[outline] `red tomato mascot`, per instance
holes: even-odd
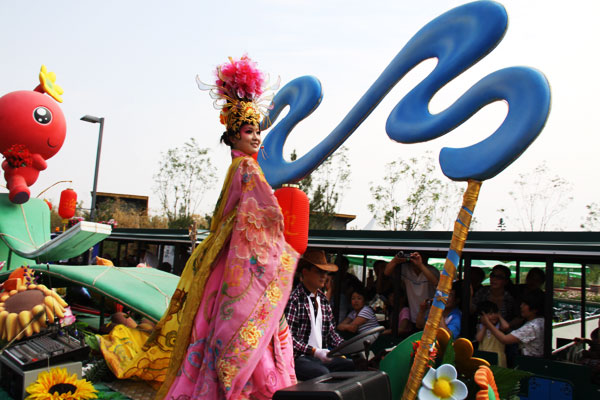
[[[40,84],[32,91],[20,91],[12,92],[0,97],[0,152],[5,158],[2,167],[9,191],[9,200],[16,204],[22,204],[28,201],[30,197],[29,187],[35,183],[40,172],[47,167],[46,160],[55,155],[62,146],[66,135],[66,124],[64,115],[57,102],[63,102],[60,95],[64,92],[61,87],[55,84],[55,74],[47,71],[43,65],[40,74]]]

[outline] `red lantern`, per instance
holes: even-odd
[[[71,219],[74,216],[77,204],[77,195],[74,190],[69,188],[62,191],[61,193],[59,206],[58,213],[63,220]]]
[[[297,185],[284,185],[285,186],[277,190],[274,194],[278,201],[284,217],[284,236],[287,242],[297,251],[302,255],[307,248],[308,238],[309,216],[309,200],[306,194],[299,189]]]
[[[43,201],[47,204],[50,210],[52,210],[52,204],[49,200],[45,199]]]

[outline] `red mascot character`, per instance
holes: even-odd
[[[9,191],[9,200],[16,204],[22,204],[28,201],[30,197],[29,187],[35,183],[40,172],[47,167],[46,160],[55,155],[62,146],[66,135],[66,125],[65,118],[57,102],[62,102],[61,95],[63,91],[61,87],[55,84],[56,74],[47,71],[43,65],[39,74],[40,84],[32,91],[20,91],[12,92],[0,97],[0,152],[5,158],[2,167]]]

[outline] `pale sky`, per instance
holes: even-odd
[[[332,131],[406,43],[421,27],[442,13],[467,2],[446,0],[398,1],[230,1],[226,2],[90,1],[5,1],[0,2],[0,96],[12,91],[35,88],[41,63],[57,74],[57,83],[65,89],[62,108],[67,120],[67,137],[61,151],[48,161],[48,166],[31,189],[33,197],[58,180],[70,180],[86,206],[90,205],[99,127],[79,120],[85,113],[106,119],[97,191],[150,196],[150,208],[156,212],[160,206],[152,190],[161,152],[181,145],[192,136],[212,151],[212,161],[219,171],[219,187],[205,194],[199,213],[211,212],[230,158],[228,148],[218,143],[223,130],[208,94],[197,89],[195,74],[210,82],[215,66],[247,52],[265,72],[282,77],[282,86],[300,75],[314,75],[321,81],[325,93],[320,107],[294,130],[285,146],[286,157],[294,148],[301,156]],[[600,200],[600,171],[595,164],[600,139],[593,134],[600,122],[596,99],[600,86],[597,74],[600,57],[597,50],[600,27],[596,20],[600,10],[598,2],[577,0],[568,3],[531,0],[501,1],[509,14],[509,26],[505,38],[492,53],[441,90],[430,103],[431,112],[440,112],[485,75],[509,66],[529,66],[544,72],[552,89],[552,109],[545,130],[519,159],[498,176],[484,183],[475,212],[478,230],[495,230],[499,215],[496,210],[514,206],[508,193],[519,173],[528,172],[545,160],[551,171],[572,183],[574,200],[555,224],[565,230],[577,230],[585,213],[585,205]],[[459,147],[472,144],[490,135],[503,120],[507,107],[500,103],[491,104],[453,132],[425,144],[406,145],[390,141],[385,132],[385,122],[395,104],[436,65],[428,60],[403,79],[346,142],[352,164],[351,188],[345,194],[339,212],[358,215],[351,227],[361,228],[372,219],[366,205],[371,202],[370,183],[382,183],[386,164],[398,157],[417,157],[430,149],[436,157],[443,146]],[[59,185],[43,195],[57,202],[64,185]],[[508,229],[519,228],[509,222]]]

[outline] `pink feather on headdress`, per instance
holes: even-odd
[[[217,67],[216,73],[217,77],[216,85],[219,87],[219,93],[232,97],[235,96],[240,99],[245,99],[252,100],[257,98],[262,95],[264,79],[263,73],[257,68],[256,63],[251,60],[247,55],[243,55],[239,60],[235,60],[230,57],[230,62]]]

